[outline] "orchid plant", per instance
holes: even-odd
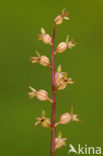
[[[56,72],[55,67],[55,62],[54,58],[57,53],[63,53],[67,48],[71,49],[75,46],[75,42],[72,40],[69,41],[69,34],[67,37],[65,42],[62,42],[58,44],[56,50],[54,50],[55,32],[56,25],[58,25],[62,24],[64,20],[69,20],[68,16],[68,12],[65,12],[65,9],[63,9],[62,13],[54,19],[54,23],[53,34],[52,39],[49,34],[47,34],[44,28],[41,28],[41,34],[38,35],[40,41],[41,40],[42,40],[44,44],[49,44],[51,47],[51,62],[50,64],[50,59],[46,56],[42,55],[37,51],[36,50],[36,55],[38,56],[32,57],[32,63],[38,63],[44,66],[47,66],[51,68],[51,76],[52,84],[51,82],[52,90],[52,100],[49,96],[47,91],[43,90],[36,90],[30,86],[28,94],[30,98],[32,98],[36,97],[38,100],[43,101],[49,101],[52,105],[52,112],[51,119],[46,117],[46,114],[44,110],[43,109],[41,117],[37,117],[36,120],[35,127],[39,126],[41,123],[42,127],[49,128],[51,129],[51,147],[50,154],[51,156],[55,156],[55,151],[63,146],[65,146],[67,138],[62,138],[62,134],[60,130],[57,137],[56,136],[56,127],[61,124],[64,125],[69,123],[72,121],[74,121],[79,122],[78,115],[73,114],[73,106],[71,109],[71,113],[67,112],[61,115],[58,122],[57,123],[55,122],[56,108],[56,94],[58,90],[62,90],[66,88],[68,84],[72,84],[75,82],[71,79],[73,78],[68,77],[68,76],[67,72],[62,72],[62,69],[60,64],[58,67]]]

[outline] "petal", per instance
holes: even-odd
[[[45,110],[43,110],[42,113],[42,117],[45,117],[46,115]]]
[[[68,83],[70,84],[74,84],[74,80],[73,82],[72,78],[68,78]]]
[[[66,9],[64,8],[62,11],[62,16],[64,14]]]
[[[64,18],[65,20],[69,20],[69,17],[65,16]]]
[[[36,53],[39,58],[40,56],[40,54],[36,49],[35,53]]]
[[[67,35],[66,41],[68,44],[69,39],[69,35]]]
[[[41,28],[41,33],[44,35],[46,33],[44,28]]]
[[[35,127],[39,126],[40,122],[41,121],[37,121],[35,124]]]
[[[61,73],[61,65],[59,65],[57,69],[57,72]]]
[[[29,85],[29,89],[30,89],[34,92],[36,93],[37,91],[33,88],[30,86]]]
[[[62,132],[60,130],[58,133],[58,138],[61,138],[62,136]]]

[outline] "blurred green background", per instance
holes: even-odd
[[[56,121],[58,121],[60,115],[71,110],[70,109],[72,104],[74,107],[74,113],[80,114],[81,123],[77,123],[73,122],[67,125],[62,126],[58,126],[57,131],[62,130],[63,136],[68,138],[67,145],[56,152],[56,156],[67,156],[70,143],[77,147],[78,144],[92,146],[102,146],[103,140],[103,87],[103,0],[65,0],[63,1],[59,0],[46,1],[37,0],[39,1],[28,0],[30,1],[19,0],[11,1],[13,0],[0,1],[0,76],[0,149],[0,156],[31,156],[50,155],[50,129],[43,129],[41,126],[37,128],[33,128],[36,116],[40,116],[42,110],[46,110],[47,116],[51,117],[51,104],[48,102],[41,102],[36,99],[29,99],[27,93],[27,89],[30,85],[36,89],[42,89],[47,90],[51,98],[51,71],[47,67],[43,67],[37,64],[32,64],[29,58],[35,54],[35,50],[37,50],[41,53],[51,57],[50,49],[49,45],[45,45],[38,40],[37,34],[40,33],[40,28],[44,27],[49,34],[52,35],[53,21],[56,16],[61,13],[62,8],[66,8],[69,12],[70,21],[65,22],[61,25],[57,26],[56,33],[56,40],[55,45],[62,41],[65,41],[67,34],[74,38],[78,43],[78,45],[70,51],[69,49],[62,54],[55,55],[56,69],[58,64],[62,64],[63,71],[68,71],[70,76],[75,81],[75,85],[70,85],[64,90],[57,93]]]

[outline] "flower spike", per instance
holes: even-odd
[[[49,58],[44,55],[41,56],[39,52],[37,50],[36,52],[36,56],[34,57],[32,57],[32,63],[38,63],[42,65],[43,66],[49,66],[51,69],[51,80],[52,96],[52,100],[51,97],[50,99],[47,91],[40,89],[41,90],[36,90],[30,86],[29,89],[30,90],[28,93],[29,97],[32,98],[36,97],[38,100],[43,101],[48,101],[52,103],[52,110],[51,119],[46,117],[46,114],[44,110],[42,111],[41,116],[36,118],[35,127],[39,126],[39,125],[43,126],[41,127],[50,128],[51,132],[51,140],[50,155],[53,156],[55,155],[55,151],[63,146],[65,146],[67,138],[62,138],[62,134],[60,130],[58,133],[58,135],[56,138],[56,126],[60,124],[63,125],[70,123],[72,121],[74,121],[79,122],[78,115],[74,114],[73,111],[73,107],[71,107],[71,113],[67,112],[61,115],[58,122],[56,123],[55,124],[56,112],[56,91],[58,90],[62,90],[66,88],[68,84],[72,84],[74,83],[72,79],[73,78],[68,77],[68,73],[66,72],[62,72],[62,68],[60,64],[57,68],[57,71],[55,71],[55,60],[54,55],[58,53],[62,53],[69,48],[70,49],[72,49],[76,44],[73,39],[71,41],[68,34],[67,37],[65,41],[59,43],[56,48],[56,51],[54,51],[55,47],[54,45],[56,32],[56,26],[62,24],[64,20],[69,20],[68,13],[64,8],[61,13],[61,14],[54,19],[54,25],[53,30],[52,37],[47,33],[46,32],[44,28],[41,28],[41,32],[38,36],[38,39],[43,41],[42,42],[45,44],[49,44],[51,47],[51,65]]]
[[[32,91],[28,93],[29,97],[32,98],[36,97],[38,100],[43,101],[50,101],[52,103],[54,102],[48,97],[48,93],[44,90],[41,90],[37,91],[31,87],[28,88]]]
[[[64,19],[67,20],[69,20],[69,17],[66,16],[68,16],[68,12],[65,12],[66,9],[63,9],[61,14],[55,18],[54,22],[56,23],[54,24],[60,25],[58,24],[62,24]]]
[[[46,44],[50,44],[51,45],[52,40],[49,34],[46,34],[45,29],[43,28],[41,28],[41,34],[38,35],[39,39],[40,40],[41,40]]]

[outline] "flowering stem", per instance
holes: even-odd
[[[52,126],[51,133],[51,156],[55,156],[55,135],[56,131],[55,124],[55,118],[56,104],[56,97],[55,82],[55,67],[54,54],[53,56],[54,51],[54,47],[55,33],[55,28],[56,24],[54,24],[53,33],[52,42],[51,49],[52,63],[52,94],[53,98],[52,111],[52,123],[51,128]]]

